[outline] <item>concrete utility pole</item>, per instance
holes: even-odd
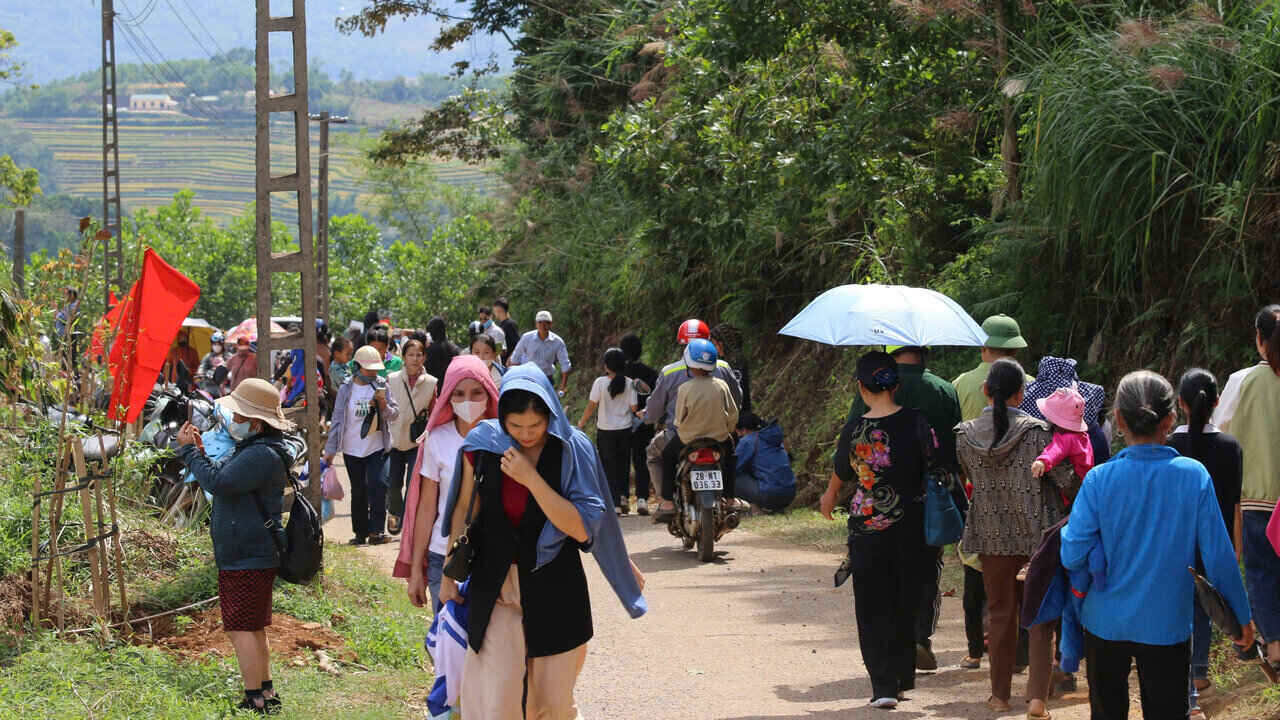
[[[318,217],[316,252],[317,260],[319,313],[328,323],[330,320],[330,297],[328,255],[329,223],[328,197],[329,145],[329,123],[346,124],[349,118],[342,116],[331,116],[329,112],[325,111],[318,114],[311,114],[310,119],[320,123],[320,147],[318,177],[317,213]]]
[[[104,307],[110,307],[109,300],[112,285],[118,288],[123,288],[123,268],[124,260],[121,233],[121,220],[122,212],[120,194],[118,114],[114,30],[114,11],[113,0],[102,0],[102,146],[103,228],[111,235],[104,239],[104,284],[103,295]]]
[[[14,230],[12,272],[12,280],[16,293],[20,297],[25,295],[25,213],[24,209],[19,208],[14,210]]]
[[[321,499],[320,469],[323,443],[316,369],[317,274],[313,249],[305,0],[292,0],[293,14],[288,17],[272,17],[270,13],[271,0],[256,0],[256,80],[255,84],[256,116],[256,296],[258,339],[258,377],[271,378],[271,351],[301,349],[304,355],[305,397],[305,420],[301,424],[306,432],[311,478],[306,494],[318,509]],[[294,273],[300,275],[302,332],[273,339],[270,329],[273,306],[272,281],[275,274]],[[272,248],[271,219],[271,195],[278,192],[296,193],[297,207],[298,247],[297,252],[275,253]],[[292,113],[295,141],[294,172],[281,176],[271,175],[271,113]],[[292,41],[294,93],[276,96],[270,95],[271,62],[269,44],[271,33],[287,33]]]

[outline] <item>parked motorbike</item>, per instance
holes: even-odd
[[[677,471],[674,517],[669,521],[668,530],[673,536],[680,538],[685,549],[691,549],[696,545],[700,562],[709,562],[714,558],[714,543],[739,525],[739,518],[736,512],[724,509],[721,499],[724,493],[723,472],[718,444],[709,440],[694,442],[684,449]]]

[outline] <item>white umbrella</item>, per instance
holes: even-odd
[[[840,346],[898,345],[903,346],[983,346],[988,335],[958,304],[943,294],[926,288],[892,285],[844,285],[826,291],[788,322],[779,334]]]

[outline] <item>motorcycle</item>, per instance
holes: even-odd
[[[739,516],[735,511],[725,509],[721,501],[724,490],[721,454],[717,442],[700,440],[692,443],[683,450],[677,472],[674,517],[669,521],[668,530],[674,536],[681,539],[684,549],[691,549],[696,545],[700,562],[709,562],[714,558],[714,543],[739,525]]]
[[[146,420],[138,440],[162,450],[176,450],[178,432],[186,421],[190,421],[203,433],[215,428],[220,424],[213,401],[197,393],[192,396],[185,395],[175,386],[158,384],[144,406],[143,413]],[[153,482],[148,500],[163,511],[172,520],[177,514],[175,508],[182,509],[188,503],[182,480],[184,469],[182,462],[174,454],[169,454],[161,462]]]

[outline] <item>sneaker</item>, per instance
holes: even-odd
[[[930,647],[922,644],[917,644],[915,665],[917,670],[932,671],[937,670],[938,667],[936,657]]]
[[[870,703],[871,708],[884,709],[890,710],[896,708],[898,704],[898,699],[894,697],[883,697],[881,698],[873,699]]]
[[[637,514],[641,516],[648,516],[649,512],[646,499],[639,499],[637,502]]]

